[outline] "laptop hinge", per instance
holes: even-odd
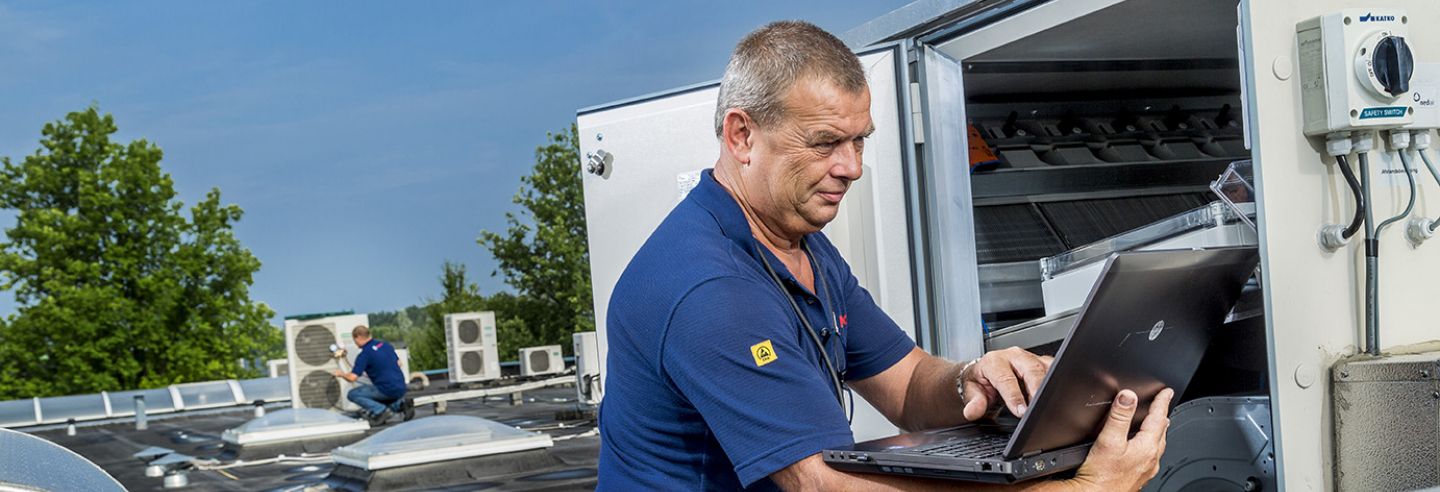
[[[1044,452],[1044,450],[1034,450],[1036,451],[1027,452],[1022,454],[1021,457],[1022,459],[1032,457],[1040,454]]]

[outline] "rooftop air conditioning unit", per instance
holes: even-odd
[[[368,325],[368,315],[361,314],[335,316],[316,319],[302,320],[286,319],[285,330],[292,403],[293,408],[337,409],[352,411],[359,408],[346,399],[346,394],[354,385],[332,375],[333,370],[351,371],[359,350],[350,335],[355,326]],[[344,358],[338,359],[333,356],[336,348],[345,350]]]
[[[289,360],[288,359],[275,359],[267,361],[270,377],[281,377],[289,375]]]
[[[562,356],[562,349],[560,345],[549,345],[545,346],[522,348],[519,352],[521,371],[521,376],[532,376],[561,373],[565,368]]]
[[[409,361],[409,354],[408,349],[404,348],[395,349],[402,375],[407,385],[409,383],[411,375]]]
[[[459,383],[497,379],[500,375],[500,371],[496,332],[496,325],[494,312],[455,313],[446,315],[444,321],[446,332],[448,360],[450,371],[449,379],[451,383]]]
[[[593,405],[598,404],[603,394],[600,375],[601,363],[599,358],[597,332],[591,331],[587,332],[575,333],[572,338],[575,357],[577,399],[580,403]]]

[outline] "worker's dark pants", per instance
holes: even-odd
[[[378,416],[387,409],[396,412],[400,412],[403,399],[403,394],[399,397],[391,397],[386,395],[373,385],[365,384],[358,384],[348,392],[347,398],[361,407],[369,416]]]

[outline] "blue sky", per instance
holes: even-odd
[[[731,48],[748,31],[773,19],[805,19],[838,34],[907,3],[903,0],[842,2],[661,2],[581,1],[379,3],[375,2],[93,2],[53,3],[0,1],[0,155],[17,159],[37,150],[40,126],[93,103],[116,117],[122,141],[145,137],[165,150],[164,164],[187,206],[214,186],[247,212],[236,233],[263,263],[251,294],[283,315],[351,309],[361,312],[397,309],[437,294],[440,263],[447,259],[466,263],[484,293],[504,289],[489,253],[474,242],[481,229],[504,230],[504,214],[546,133],[567,129],[578,108],[718,78]],[[10,294],[3,293],[0,313],[14,312]],[[11,227],[14,216],[4,215],[0,225]]]

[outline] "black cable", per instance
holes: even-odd
[[[1379,355],[1378,327],[1379,323],[1378,294],[1378,240],[1375,235],[1375,229],[1373,223],[1373,211],[1366,207],[1364,215],[1365,237],[1365,272],[1366,278],[1365,311],[1366,316],[1365,329],[1367,352],[1371,355]],[[1368,152],[1360,152],[1359,159],[1361,185],[1364,201],[1368,206],[1371,196]]]
[[[764,250],[759,250],[757,245],[757,251],[767,271],[774,282],[799,318],[810,339],[820,352],[821,358],[827,370],[827,374],[831,380],[836,397],[843,410],[846,406],[843,396],[844,386],[838,373],[831,362],[828,352],[802,310],[788,291],[769,262]],[[807,246],[806,251],[813,266],[816,259]],[[823,275],[819,268],[815,268],[817,275]]]
[[[1343,230],[1342,234],[1343,238],[1348,239],[1354,235],[1362,225],[1366,208],[1368,204],[1364,201],[1361,186],[1349,164],[1345,155],[1336,156],[1338,166],[1340,170],[1351,190],[1356,202],[1356,207],[1354,216],[1351,223]]]

